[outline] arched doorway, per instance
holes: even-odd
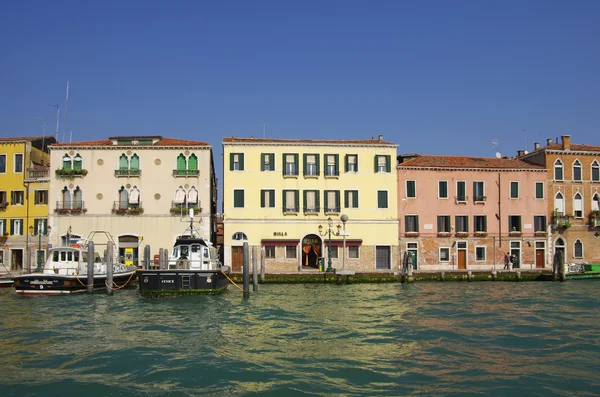
[[[556,266],[557,263],[558,257],[560,254],[560,259],[561,257],[563,261],[566,261],[566,245],[564,239],[560,237],[556,240],[554,248],[554,257],[553,262]]]
[[[243,232],[238,231],[232,235],[231,252],[231,268],[233,272],[241,272],[243,265],[243,243],[248,241],[247,235]]]
[[[322,243],[321,238],[317,235],[313,234],[309,234],[303,238],[302,243],[302,268],[319,268],[319,260],[322,255]]]

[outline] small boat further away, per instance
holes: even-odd
[[[4,264],[0,264],[0,288],[9,288],[13,286],[13,279],[14,275],[9,271]]]
[[[80,241],[72,246],[53,248],[49,250],[48,258],[42,269],[38,271],[13,277],[14,285],[17,294],[34,295],[54,295],[80,293],[87,292],[88,246],[89,238]],[[107,272],[107,266],[113,266],[113,283],[121,288],[126,284],[135,279],[137,267],[119,263],[115,256],[109,264],[103,262],[99,254],[94,252],[94,289],[106,288]],[[103,233],[112,241],[112,237],[106,232],[92,232],[92,234]]]
[[[567,264],[567,269],[566,276],[567,280],[595,279],[600,279],[600,264],[578,263]]]
[[[190,225],[181,236],[177,237],[171,255],[164,259],[160,258],[144,268],[137,271],[139,282],[139,287],[141,295],[154,297],[199,294],[216,294],[224,291],[228,288],[230,268],[222,265],[219,259],[218,252],[211,243],[200,237],[193,224],[193,210],[190,210]]]

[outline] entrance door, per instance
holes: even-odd
[[[317,235],[311,234],[303,238],[302,243],[302,255],[301,262],[303,267],[308,267],[318,269],[319,267],[319,255],[321,251],[321,240]]]
[[[544,268],[545,266],[545,246],[544,242],[536,242],[535,245],[536,249],[535,254],[535,262],[536,268]]]
[[[412,261],[412,266],[413,270],[417,270],[418,266],[418,243],[412,242],[411,243],[407,243],[407,251],[410,255],[410,257]]]
[[[232,246],[231,257],[232,271],[235,272],[239,272],[242,270],[243,262],[243,246]]]
[[[457,245],[457,259],[458,269],[461,270],[466,270],[467,266],[467,243],[465,242],[458,242]]]
[[[14,271],[22,271],[23,269],[23,250],[21,249],[12,249],[11,252],[11,270]]]
[[[521,242],[519,241],[511,241],[510,244],[510,252],[512,259],[513,264],[513,268],[520,268],[521,262]]]

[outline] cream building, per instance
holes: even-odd
[[[158,254],[160,248],[171,250],[176,236],[181,234],[189,226],[188,209],[193,208],[197,227],[203,238],[214,241],[214,215],[216,211],[216,183],[211,145],[202,142],[165,138],[158,136],[121,136],[103,140],[69,143],[59,143],[50,146],[51,173],[50,180],[50,209],[49,222],[51,227],[50,242],[56,245],[67,244],[80,237],[88,237],[91,231],[108,231],[118,246],[120,255],[129,263],[140,264],[144,245],[150,245],[152,255]]]
[[[383,141],[381,134],[377,140],[295,140],[247,138],[223,138],[224,174],[223,204],[224,228],[224,264],[232,266],[232,271],[240,271],[243,259],[242,247],[244,242],[261,249],[266,273],[306,271],[328,268],[330,259],[333,268],[341,270],[343,266],[358,271],[397,271],[399,266],[398,243],[397,199],[395,164],[397,145]],[[341,219],[344,214],[348,217],[345,228]],[[345,236],[346,252],[342,250]]]

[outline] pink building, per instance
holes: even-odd
[[[502,269],[504,265],[504,255],[510,252],[516,266],[525,269],[551,267],[550,255],[547,251],[548,224],[545,168],[512,158],[490,158],[451,156],[414,155],[398,155],[398,215],[400,222],[399,244],[402,255],[410,254],[414,270],[479,270]]]

